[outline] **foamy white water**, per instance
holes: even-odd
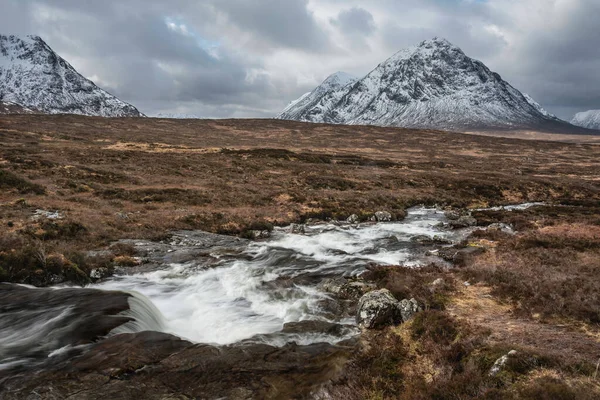
[[[351,276],[363,272],[369,263],[397,265],[418,265],[423,262],[423,248],[410,241],[415,236],[436,236],[447,239],[456,238],[458,232],[445,230],[439,226],[444,219],[443,212],[434,209],[416,208],[409,211],[408,217],[402,222],[343,226],[328,224],[306,227],[306,234],[292,234],[283,229],[276,230],[267,242],[249,242],[237,258],[224,258],[216,265],[201,267],[194,263],[166,265],[162,270],[139,274],[119,276],[95,286],[104,289],[140,292],[150,300],[164,317],[165,331],[196,342],[204,343],[229,344],[261,334],[270,334],[280,331],[285,323],[312,320],[353,324],[351,319],[335,321],[322,305],[329,296],[317,289],[317,283],[328,277]],[[295,341],[305,342],[324,341],[338,341],[343,338],[308,335],[304,337],[294,337]],[[274,337],[273,341],[280,343],[282,339]],[[214,254],[215,258],[220,259],[220,254]]]

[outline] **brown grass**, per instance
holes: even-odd
[[[515,236],[479,229],[469,240],[487,249],[481,254],[465,257],[455,269],[428,268],[372,267],[366,277],[400,298],[417,298],[427,310],[408,324],[363,336],[364,348],[355,355],[343,380],[331,388],[334,398],[465,399],[561,398],[599,398],[600,390],[591,365],[597,360],[600,314],[600,180],[600,146],[499,138],[430,131],[310,124],[269,120],[224,120],[220,121],[86,118],[74,116],[0,116],[0,260],[0,279],[42,285],[51,283],[53,275],[61,273],[82,284],[92,268],[135,264],[133,248],[113,245],[109,252],[89,258],[85,251],[103,248],[120,238],[163,238],[176,229],[198,229],[250,237],[253,231],[313,218],[344,219],[353,213],[364,219],[383,209],[402,219],[407,207],[419,204],[459,207],[479,207],[537,200],[566,206],[538,207],[519,212],[473,212],[481,226],[496,222],[510,223],[519,233]],[[498,378],[487,375],[493,361],[513,348],[520,354]],[[62,220],[32,219],[36,209],[59,210]],[[442,285],[431,286],[438,277],[443,279]],[[462,285],[467,278],[473,286]]]

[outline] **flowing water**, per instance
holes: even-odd
[[[423,236],[456,242],[465,237],[470,230],[450,230],[444,227],[444,213],[435,209],[413,208],[402,222],[353,225],[345,224],[326,224],[306,226],[304,234],[294,234],[288,229],[276,229],[270,239],[256,242],[198,232],[180,232],[168,243],[139,242],[137,247],[148,250],[149,267],[115,276],[85,289],[65,288],[52,289],[12,288],[13,294],[4,291],[0,303],[0,370],[22,359],[57,356],[85,341],[80,333],[89,331],[91,326],[97,327],[97,337],[111,330],[111,334],[152,330],[170,333],[197,343],[230,344],[242,341],[255,341],[278,345],[293,341],[299,344],[322,342],[335,343],[358,334],[352,314],[344,311],[329,294],[321,290],[319,284],[329,278],[358,276],[371,263],[415,267],[432,261],[427,252],[434,246],[426,246],[413,239]],[[15,298],[21,299],[17,306]]]
[[[147,297],[161,313],[166,331],[195,342],[221,344],[228,344],[261,335],[259,339],[276,345],[288,340],[280,335],[263,336],[281,331],[285,324],[308,320],[336,323],[347,327],[342,335],[313,334],[293,335],[293,340],[304,344],[317,341],[334,342],[355,334],[353,318],[334,315],[328,307],[329,294],[318,290],[318,283],[327,278],[359,275],[369,263],[414,266],[427,262],[426,248],[410,240],[419,235],[457,241],[464,233],[443,229],[440,225],[444,220],[444,214],[434,209],[417,208],[411,210],[404,221],[392,223],[368,224],[356,226],[327,224],[306,227],[304,235],[289,233],[289,229],[276,230],[270,240],[259,242],[244,242],[241,249],[219,247],[211,256],[216,260],[208,265],[198,264],[196,260],[185,263],[173,263],[158,270],[131,275],[118,276],[94,287],[104,289],[138,292]]]

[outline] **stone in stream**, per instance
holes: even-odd
[[[267,239],[271,237],[271,233],[267,230],[253,230],[252,233],[252,237],[255,239]]]
[[[411,242],[417,243],[423,245],[434,245],[451,244],[451,241],[445,239],[437,235],[436,235],[432,237],[425,235],[418,235],[411,238]]]
[[[444,214],[447,219],[451,221],[455,221],[459,219],[461,216],[460,212],[457,210],[448,210],[444,212]]]
[[[386,211],[377,211],[374,216],[374,220],[377,222],[391,222],[393,218],[391,213]]]
[[[50,353],[66,346],[74,346],[94,342],[108,334],[113,329],[131,320],[131,318],[119,314],[130,309],[130,294],[120,292],[89,289],[36,289],[10,284],[0,284],[0,361],[12,358],[47,359]]]
[[[352,214],[347,218],[346,222],[350,224],[355,224],[359,222],[359,218],[358,215],[354,214]]]
[[[449,224],[452,228],[456,229],[472,227],[477,225],[477,220],[473,217],[469,215],[464,215],[457,218],[459,219],[454,220],[450,220]]]

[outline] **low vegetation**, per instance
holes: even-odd
[[[265,120],[229,121],[190,121],[102,119],[67,116],[7,116],[0,120],[0,280],[43,286],[65,280],[86,285],[92,270],[138,265],[132,246],[111,244],[121,238],[165,239],[172,230],[196,229],[251,238],[276,226],[316,219],[345,219],[354,213],[361,222],[370,219],[376,211],[387,211],[400,220],[408,207],[421,204],[458,208],[474,208],[536,201],[548,204],[523,211],[473,211],[481,229],[475,231],[460,247],[479,250],[453,260],[455,266],[433,265],[420,269],[371,266],[364,278],[390,290],[398,299],[416,298],[426,309],[408,323],[363,335],[362,344],[330,391],[340,399],[600,399],[600,383],[597,370],[600,326],[600,188],[597,174],[600,169],[600,147],[590,145],[524,141],[436,132],[365,127],[348,127]],[[498,374],[489,374],[494,362],[512,350],[516,351]],[[491,223],[510,224],[518,233],[484,229]],[[58,217],[47,218],[37,210],[60,213]]]

